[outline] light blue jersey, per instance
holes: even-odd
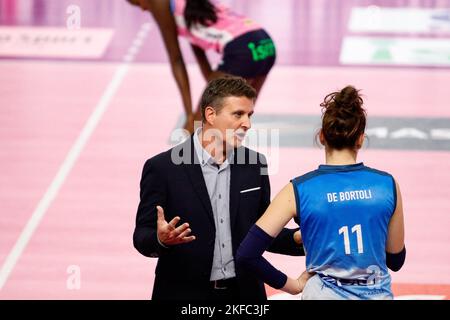
[[[320,165],[318,169],[292,180],[296,199],[297,214],[300,220],[300,225],[306,256],[307,270],[318,274],[321,285],[333,290],[339,296],[345,299],[392,299],[391,280],[386,264],[386,243],[389,223],[396,206],[396,190],[394,178],[388,173],[369,168],[362,163],[351,165]]]

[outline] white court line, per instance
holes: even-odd
[[[110,102],[120,85],[129,68],[129,62],[134,61],[134,56],[130,59],[124,60],[114,73],[113,77],[104,92],[79,135],[60,167],[56,175],[35,209],[5,261],[0,271],[0,291],[8,279],[8,278],[31,238],[34,232],[54,200],[66,179],[95,129],[108,107]],[[146,23],[141,26],[138,34],[141,39],[143,32],[148,33],[151,29],[151,25]],[[135,43],[128,49],[137,54],[136,43]]]

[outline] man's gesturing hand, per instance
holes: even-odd
[[[191,230],[188,223],[185,223],[177,227],[176,226],[180,219],[178,216],[172,219],[169,223],[165,220],[163,207],[157,206],[157,235],[159,240],[162,244],[167,246],[190,242],[195,240],[195,236],[190,236]]]

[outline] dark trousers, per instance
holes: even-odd
[[[233,279],[219,280],[210,282],[210,294],[208,298],[209,301],[218,302],[231,301],[235,301],[239,300],[239,295],[237,283],[236,278],[231,278]]]

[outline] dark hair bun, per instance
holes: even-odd
[[[341,91],[328,94],[320,105],[323,109],[322,128],[323,134],[328,146],[335,149],[352,148],[357,148],[357,142],[360,135],[364,133],[366,122],[366,113],[362,106],[364,101],[359,94],[359,91],[352,86],[346,86]]]
[[[363,101],[358,92],[353,86],[347,86],[344,88],[338,93],[334,96],[334,101],[337,108],[342,108],[352,112],[356,111],[362,107]]]

